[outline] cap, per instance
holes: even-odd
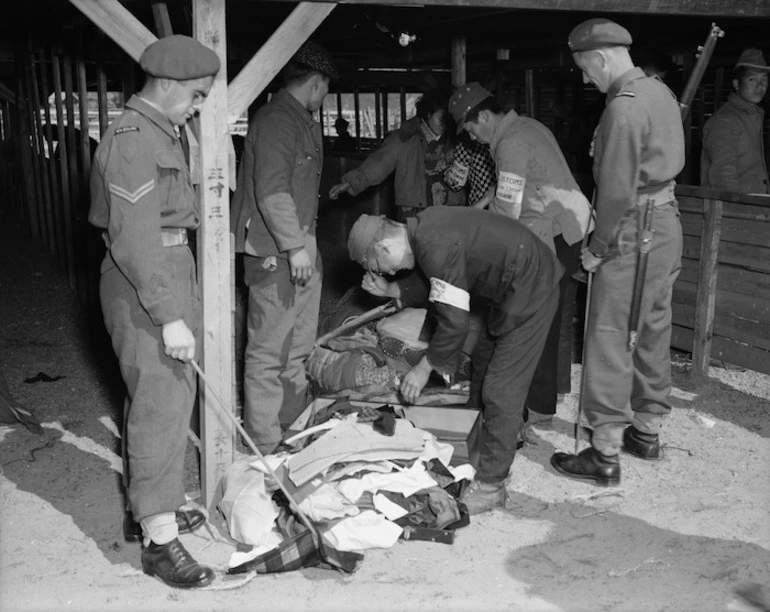
[[[295,62],[320,73],[333,81],[339,79],[339,74],[329,53],[324,47],[311,40],[307,40],[298,50],[295,54],[292,59]]]
[[[628,46],[632,44],[632,37],[628,30],[616,23],[604,18],[594,18],[583,22],[573,29],[568,38],[568,46],[572,52],[578,52],[613,46]]]
[[[448,103],[448,109],[456,123],[458,133],[462,131],[466,115],[482,101],[492,96],[490,92],[484,88],[477,82],[471,82],[459,87],[451,96]]]
[[[766,71],[770,70],[761,50],[756,48],[749,48],[742,52],[734,68],[743,67],[751,68],[757,70]]]
[[[195,39],[184,35],[173,35],[159,39],[149,45],[140,56],[139,63],[144,72],[154,77],[178,80],[190,80],[215,75],[220,69],[220,60],[216,53]]]
[[[386,217],[362,214],[356,221],[350,231],[348,239],[348,248],[350,259],[366,267],[364,259],[369,248],[373,241],[382,221]]]

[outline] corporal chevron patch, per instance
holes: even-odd
[[[155,180],[153,179],[141,186],[136,191],[131,192],[113,183],[109,183],[109,192],[115,196],[123,199],[132,204],[136,203],[143,197],[153,190],[155,186]]]

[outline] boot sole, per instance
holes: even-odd
[[[178,589],[193,589],[207,586],[213,582],[215,578],[214,574],[200,581],[192,583],[180,583],[164,579],[157,573],[143,566],[143,572],[149,576],[157,579],[166,585]]]
[[[596,485],[604,487],[616,486],[620,484],[620,477],[614,478],[605,478],[597,476],[578,474],[571,472],[565,470],[552,459],[551,460],[551,464],[554,469],[561,474],[575,480],[588,481],[593,481]]]

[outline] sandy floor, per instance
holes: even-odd
[[[120,384],[99,348],[102,339],[99,322],[80,316],[77,301],[51,260],[11,228],[0,239],[0,359],[12,391],[23,404],[36,411],[45,425],[45,436],[36,436],[19,427],[0,427],[0,611],[311,610],[325,611],[454,610],[681,611],[756,610],[735,594],[735,589],[751,583],[770,584],[770,381],[767,376],[713,369],[710,379],[697,385],[690,380],[685,360],[675,361],[674,409],[664,429],[665,454],[658,463],[623,457],[623,480],[619,488],[603,489],[557,477],[547,462],[553,450],[571,450],[577,395],[566,396],[552,430],[535,434],[516,458],[508,487],[510,498],[506,508],[475,518],[451,546],[417,542],[400,542],[390,550],[368,551],[362,568],[353,576],[317,569],[231,581],[221,577],[209,591],[175,591],[141,573],[138,544],[124,544],[121,535],[122,505],[119,456]],[[186,545],[200,559],[223,571],[233,549],[218,513],[212,516],[212,531],[183,537]],[[24,379],[40,372],[66,377],[51,383],[24,384]],[[194,495],[196,454],[189,444],[190,490]],[[575,365],[573,389],[577,389],[580,367]]]

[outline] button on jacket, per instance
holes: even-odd
[[[289,250],[305,247],[314,261],[316,252],[315,230],[323,156],[321,128],[309,112],[285,89],[280,89],[270,102],[259,109],[251,123],[246,139],[231,215],[231,226],[235,234],[235,250],[262,257],[275,256],[287,258]]]
[[[407,219],[408,236],[415,258],[416,266],[420,271],[399,282],[402,298],[406,305],[424,304],[425,300],[432,302],[437,321],[437,327],[432,337],[427,357],[432,367],[440,373],[453,374],[468,331],[470,297],[488,303],[488,330],[494,336],[503,334],[523,324],[541,310],[559,282],[563,269],[548,247],[517,221],[491,216],[486,211],[462,207],[426,209],[416,219]]]
[[[590,206],[577,184],[555,138],[549,129],[538,121],[518,115],[515,111],[509,111],[499,123],[492,137],[490,147],[497,171],[497,188],[494,200],[490,203],[489,210],[518,220],[530,229],[554,251],[553,237],[561,234],[566,242],[571,245],[581,240],[588,228],[590,217]]]
[[[198,228],[199,218],[195,195],[181,144],[173,125],[154,107],[135,95],[130,98],[123,114],[108,127],[96,152],[91,177],[91,202],[89,221],[98,228],[104,228],[110,256],[102,263],[102,273],[109,266],[116,265],[135,289],[140,302],[157,326],[180,319],[187,310],[187,295],[175,295],[173,266],[164,250],[161,234],[163,228]]]
[[[726,190],[737,193],[750,193],[763,194],[770,193],[762,132],[765,112],[761,107],[740,97],[736,92],[729,94],[728,100],[705,124],[703,130],[703,146],[701,158],[701,184],[708,187]]]
[[[607,93],[606,107],[594,136],[594,158],[593,171],[597,189],[595,206],[596,212],[596,227],[588,249],[600,258],[608,255],[611,246],[616,246],[619,223],[624,214],[643,200],[644,195],[663,188],[678,175],[684,165],[684,145],[682,121],[677,105],[671,103],[675,95],[656,77],[647,77],[638,66],[620,76],[610,87]]]

